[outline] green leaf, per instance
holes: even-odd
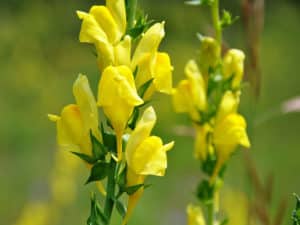
[[[90,131],[90,136],[92,144],[92,150],[93,156],[96,160],[100,160],[105,158],[105,156],[107,153],[107,151],[103,144],[99,141],[98,140],[92,133],[92,131]]]
[[[152,83],[153,82],[153,78],[147,81],[139,88],[138,93],[141,98],[145,97],[144,96],[144,95]]]
[[[93,164],[98,160],[96,159],[92,156],[87,155],[82,153],[76,152],[70,152],[73,154],[77,156],[85,162],[91,164]]]
[[[214,186],[212,186],[210,185],[208,180],[204,180],[198,185],[197,190],[197,195],[198,199],[202,201],[205,204],[209,204],[213,201],[214,191]]]
[[[87,220],[87,225],[106,225],[107,223],[107,219],[103,213],[97,201],[95,193],[92,193],[91,198],[91,206],[90,215]]]
[[[124,218],[126,214],[127,210],[124,204],[119,200],[115,200],[116,208],[119,214]]]
[[[126,177],[127,171],[126,162],[122,163],[120,163],[117,165],[116,172],[116,176],[115,174],[117,184],[119,185],[120,189],[124,188],[126,184]]]
[[[144,187],[144,184],[139,184],[137,185],[126,187],[123,188],[122,191],[128,193],[126,194],[131,195],[133,194],[141,188]]]
[[[115,134],[114,134],[110,132],[105,131],[103,124],[101,122],[101,126],[100,128],[102,135],[103,143],[110,152],[116,153],[117,144],[116,143],[116,138]]]
[[[139,117],[139,108],[137,107],[135,107],[130,119],[129,119],[128,123],[128,127],[133,130],[135,128],[137,121]]]
[[[202,166],[202,171],[204,171],[208,176],[212,176],[214,169],[216,165],[217,160],[215,156],[209,155],[208,156],[204,162],[202,163],[201,168]]]
[[[231,25],[239,19],[239,17],[237,16],[233,18],[232,17],[231,13],[229,11],[225,10],[223,10],[222,16],[220,22],[221,27],[224,28]]]
[[[89,177],[85,184],[87,184],[91,182],[101,180],[105,178],[108,174],[110,167],[111,166],[107,163],[103,162],[98,162],[92,167],[90,176]]]

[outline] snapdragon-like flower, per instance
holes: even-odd
[[[83,20],[80,35],[80,41],[94,44],[96,48],[98,56],[98,60],[100,71],[102,71],[109,65],[117,66],[122,65],[131,66],[132,72],[137,71],[136,80],[136,85],[138,89],[145,83],[152,80],[151,84],[144,95],[144,100],[149,100],[153,93],[156,91],[168,94],[171,94],[172,88],[172,72],[173,68],[168,54],[163,52],[158,52],[159,45],[165,34],[164,29],[164,22],[154,24],[144,33],[135,50],[131,60],[131,38],[129,35],[125,35],[126,25],[126,19],[124,1],[107,1],[107,6],[93,6],[89,13],[78,11],[77,14]],[[119,23],[123,25],[119,27],[116,18],[117,12],[124,16],[119,16]],[[115,7],[107,7],[113,3],[111,2],[115,2]]]
[[[90,9],[89,13],[78,11],[77,12],[78,17],[83,20],[79,38],[80,42],[90,43],[95,45],[97,51],[98,57],[98,61],[99,67],[101,71],[106,67],[110,65],[116,65],[123,64],[128,65],[129,61],[131,45],[131,38],[128,36],[122,39],[125,33],[126,29],[126,13],[125,4],[124,0],[106,0],[106,6],[94,6]]]
[[[229,77],[233,76],[232,84],[232,88],[237,88],[239,87],[243,77],[244,71],[244,65],[245,55],[241,50],[235,49],[230,49],[226,54],[224,57],[223,62],[223,73],[225,78],[231,78]]]
[[[160,176],[164,176],[167,165],[167,156],[166,152],[170,150],[173,146],[174,142],[163,145],[162,141],[159,137],[155,136],[150,136],[151,132],[156,121],[156,115],[153,107],[148,107],[144,112],[141,118],[136,127],[131,134],[128,140],[126,148],[126,158],[128,167],[127,172],[127,186],[133,186],[143,184],[145,179],[149,175]],[[126,224],[138,200],[141,196],[143,192],[143,188],[141,188],[133,194],[129,196],[128,209],[127,214],[124,220],[123,224]]]
[[[80,151],[86,154],[91,155],[91,143],[89,135],[91,130],[94,136],[101,140],[101,136],[98,129],[98,110],[96,104],[96,102],[91,90],[86,76],[80,74],[73,86],[73,90],[74,94],[77,104],[70,104],[64,107],[61,113],[61,116],[49,115],[49,118],[53,121],[57,123],[57,138],[59,146],[67,150]]]
[[[194,60],[190,60],[187,64],[185,68],[185,74],[187,77],[187,79],[180,81],[177,87],[173,92],[173,104],[176,112],[184,113],[188,113],[193,120],[197,121],[201,118],[199,112],[205,110],[207,106],[206,95],[206,86],[203,77],[200,72],[196,63]]]
[[[118,159],[121,160],[122,158],[122,136],[127,125],[128,120],[132,114],[134,107],[143,104],[143,100],[138,96],[134,81],[133,75],[130,69],[126,66],[120,66],[116,67],[110,66],[103,71],[99,84],[98,91],[98,105],[102,107],[105,114],[109,120],[113,127],[117,137],[117,143]]]
[[[201,207],[193,205],[194,204],[189,204],[187,208],[187,225],[206,225],[206,224],[203,213]]]
[[[243,116],[237,113],[237,108],[239,101],[239,97],[228,90],[224,95],[220,104],[216,122],[214,129],[213,136],[213,142],[215,146],[215,150],[217,155],[217,164],[214,171],[214,175],[212,176],[212,180],[216,177],[218,173],[222,166],[239,145],[249,149],[250,143],[247,135],[246,128],[246,122]]]

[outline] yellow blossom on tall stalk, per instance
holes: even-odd
[[[60,116],[49,115],[50,119],[57,123],[57,136],[58,144],[65,149],[69,150],[86,162],[91,171],[87,183],[106,179],[105,200],[102,208],[93,194],[91,200],[91,215],[87,222],[92,224],[99,220],[108,225],[110,221],[115,203],[119,212],[123,217],[123,225],[127,224],[132,212],[143,192],[145,179],[148,175],[163,176],[167,167],[167,151],[173,147],[173,142],[164,145],[160,137],[150,135],[156,120],[154,108],[150,106],[143,111],[143,105],[150,103],[155,92],[171,94],[173,90],[172,85],[172,73],[173,69],[169,55],[164,52],[159,52],[159,46],[165,35],[164,27],[166,22],[158,22],[154,23],[147,21],[146,16],[138,20],[135,20],[136,1],[114,0],[106,0],[106,5],[91,6],[89,12],[77,11],[77,15],[82,21],[79,37],[80,42],[88,43],[94,45],[97,55],[97,62],[100,73],[96,101],[85,76],[80,76],[75,82],[72,89],[77,104],[71,104],[64,107]],[[196,82],[201,79],[194,72],[191,64],[191,68],[187,68],[189,79]],[[128,195],[128,210],[119,198],[124,194]],[[104,114],[103,122],[98,120],[98,107],[100,107]],[[140,33],[136,33],[137,27]]]
[[[149,175],[160,176],[164,176],[167,165],[167,156],[166,152],[170,150],[173,146],[175,142],[171,142],[163,146],[162,140],[156,136],[149,136],[156,122],[156,115],[153,107],[148,107],[144,112],[141,118],[136,127],[131,134],[128,140],[126,148],[126,159],[128,164],[127,177],[127,186],[133,186],[143,184],[145,179]],[[127,213],[122,224],[126,224],[138,200],[141,196],[143,192],[143,188],[141,188],[132,195],[129,196],[128,207]]]
[[[117,145],[118,159],[121,160],[122,158],[122,136],[135,106],[143,104],[143,101],[138,95],[135,87],[134,80],[131,70],[126,66],[120,66],[116,67],[110,66],[103,71],[99,84],[98,91],[98,105],[102,107],[105,114],[110,121],[115,131],[117,138]]]
[[[244,63],[245,55],[241,50],[235,49],[228,49],[222,57],[222,29],[224,24],[230,23],[231,18],[227,18],[225,22],[219,18],[219,0],[213,0],[210,4],[213,20],[214,27],[216,32],[216,39],[199,35],[200,43],[199,56],[197,60],[189,60],[184,71],[187,79],[181,80],[178,85],[173,91],[173,103],[175,111],[179,113],[187,113],[192,121],[195,132],[195,144],[194,155],[196,159],[200,161],[202,172],[207,176],[199,183],[196,194],[198,198],[207,208],[206,221],[208,225],[212,225],[221,223],[221,221],[217,221],[215,216],[218,210],[219,190],[223,182],[225,167],[230,157],[236,150],[238,146],[249,148],[250,144],[246,130],[247,125],[244,117],[238,113],[238,108],[240,100],[241,86],[244,70]],[[197,218],[192,215],[200,215],[200,211],[196,208],[189,206],[188,213],[190,218]],[[197,219],[190,219],[187,224],[206,224],[203,218],[197,222],[189,222]]]

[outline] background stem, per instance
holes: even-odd
[[[133,28],[134,26],[136,14],[137,4],[137,0],[128,0],[128,19],[127,23],[128,21],[127,29],[129,30]]]
[[[211,9],[212,16],[214,29],[215,29],[216,39],[221,46],[222,44],[222,31],[220,23],[219,8],[219,0],[214,0],[212,4]]]

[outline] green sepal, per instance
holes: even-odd
[[[93,164],[98,160],[96,159],[92,156],[88,155],[78,152],[70,152],[75,155],[81,159],[85,162],[89,164]]]
[[[91,206],[90,215],[87,220],[87,225],[106,225],[107,223],[107,219],[105,215],[103,213],[98,203],[96,198],[96,194],[94,193],[92,193],[91,198]]]
[[[124,218],[126,214],[127,210],[125,206],[120,200],[116,199],[115,198],[115,202],[116,208],[118,212],[121,216],[122,217]]]
[[[213,202],[214,192],[214,188],[215,188],[212,184],[211,186],[208,180],[204,180],[202,181],[201,181],[197,188],[197,193],[196,191],[197,197],[197,198],[205,204],[211,204]]]
[[[126,183],[126,179],[127,169],[126,162],[122,162],[118,164],[117,165],[115,177],[116,182],[119,186],[121,190],[124,186],[125,188]]]
[[[120,190],[123,192],[125,192],[129,195],[131,195],[138,191],[138,190],[146,185],[142,184],[138,184],[136,185],[135,185],[127,187],[124,187]]]
[[[108,150],[109,151],[113,153],[116,153],[117,146],[116,142],[116,138],[115,134],[114,134],[110,132],[105,131],[103,124],[101,122],[101,126],[100,128],[102,136],[104,147],[105,145]]]
[[[148,15],[143,15],[145,14],[141,11],[140,10],[137,21],[136,22],[134,27],[128,30],[127,29],[127,34],[131,36],[134,39],[136,39],[141,36],[141,34],[145,32],[148,28],[154,24],[156,22],[153,20],[148,20]]]
[[[131,116],[128,122],[128,127],[133,130],[136,126],[137,121],[139,117],[139,108],[137,107],[135,107]]]
[[[141,98],[145,97],[144,96],[144,95],[150,86],[153,82],[153,78],[147,81],[138,89],[138,93]]]
[[[100,160],[104,159],[108,151],[107,150],[103,144],[99,141],[98,140],[92,133],[92,131],[90,131],[90,135],[92,146],[92,152],[93,156],[96,160]]]
[[[89,177],[85,184],[87,184],[94,181],[98,181],[103,179],[107,176],[110,169],[110,164],[108,163],[102,162],[98,162],[91,168],[91,172]]]

